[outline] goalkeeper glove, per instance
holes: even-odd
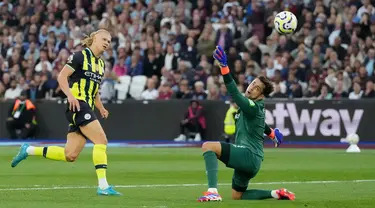
[[[229,74],[230,71],[228,67],[227,66],[227,57],[225,52],[223,48],[219,45],[217,45],[215,50],[213,54],[213,58],[218,61],[219,64],[221,69],[221,74],[224,75]]]
[[[271,129],[272,131],[270,135],[268,135],[274,143],[275,147],[279,147],[280,145],[283,141],[283,135],[278,128],[274,128],[276,129]]]

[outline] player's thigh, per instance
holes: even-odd
[[[80,111],[71,113],[73,112],[68,111],[68,116],[67,115],[68,121],[74,126],[79,128],[75,130],[83,134],[83,136],[90,140],[91,141],[95,144],[107,144],[107,141],[105,133],[94,112],[91,108],[86,102],[80,101]],[[69,114],[72,114],[71,117]]]
[[[222,150],[221,143],[219,142],[204,142],[202,145],[202,151],[204,152],[208,151],[212,151],[215,152],[218,157],[220,157],[222,152]]]
[[[252,174],[244,171],[238,170],[234,170],[234,171],[232,179],[232,198],[235,199],[240,199],[242,195],[243,192],[245,192],[248,186],[249,182],[252,177]]]
[[[69,132],[67,136],[67,141],[65,147],[65,156],[68,161],[75,161],[81,152],[84,147],[86,143],[86,140],[83,135],[78,132]]]
[[[250,150],[250,149],[243,146],[234,144],[222,143],[222,154],[221,161],[228,167],[238,170],[246,172],[252,174],[252,178],[256,175],[259,170],[261,162],[261,158],[253,154]]]
[[[95,144],[107,144],[107,140],[106,135],[101,125],[98,120],[95,120],[83,126],[80,126],[80,129],[83,134],[84,135],[91,141]]]

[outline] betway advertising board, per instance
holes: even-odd
[[[288,139],[289,140],[293,140],[326,141],[337,141],[341,138],[346,137],[347,134],[356,133],[360,136],[361,140],[371,141],[375,141],[375,136],[372,129],[375,129],[375,102],[362,102],[339,101],[299,102],[290,102],[277,102],[266,104],[266,123],[272,127],[279,128]]]

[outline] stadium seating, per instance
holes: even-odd
[[[137,100],[139,100],[141,97],[141,95],[145,88],[147,80],[147,77],[142,75],[137,75],[139,76],[134,76],[131,81],[129,93],[131,97]]]
[[[123,76],[120,76],[119,78],[120,82],[115,84],[115,86],[114,87],[117,92],[117,99],[118,101],[122,101],[126,99],[129,91],[129,87],[131,82],[131,77],[127,75]]]

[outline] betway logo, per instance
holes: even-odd
[[[362,109],[355,109],[351,118],[348,109],[312,109],[314,110],[302,109],[298,114],[295,103],[278,103],[272,111],[266,109],[266,123],[279,129],[286,136],[290,135],[301,136],[305,135],[314,136],[318,133],[324,136],[341,136],[341,129],[344,128],[346,134],[357,132],[364,110]],[[284,120],[289,117],[292,126],[286,126]]]

